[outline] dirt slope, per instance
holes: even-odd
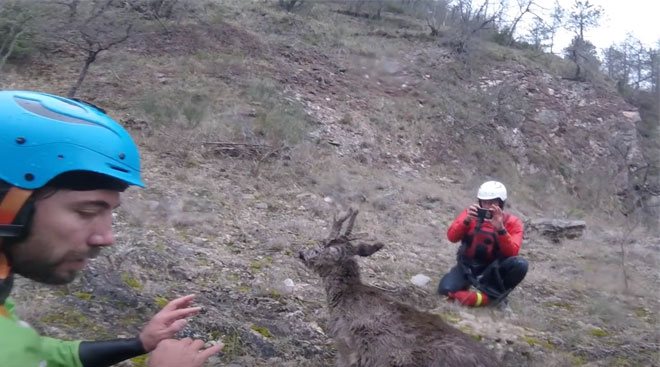
[[[615,143],[635,148],[635,110],[606,88],[566,81],[542,63],[531,64],[522,53],[496,48],[478,55],[486,60],[467,75],[452,51],[425,36],[424,26],[389,13],[379,22],[368,22],[319,8],[307,14],[287,14],[259,3],[227,2],[222,22],[181,26],[167,35],[145,32],[122,49],[101,58],[83,87],[82,96],[105,106],[133,132],[142,150],[146,190],[129,189],[116,216],[117,244],[93,262],[80,279],[65,288],[46,288],[21,279],[15,293],[23,317],[48,335],[72,338],[131,336],[168,299],[193,292],[206,312],[192,320],[183,334],[226,343],[225,353],[211,362],[213,366],[329,366],[333,364],[334,346],[326,331],[325,297],[318,278],[303,267],[296,257],[298,249],[326,236],[333,215],[351,206],[361,209],[356,230],[387,245],[381,252],[361,262],[364,280],[400,299],[439,314],[495,350],[506,366],[651,366],[659,363],[658,299],[660,239],[639,231],[631,233],[607,212],[593,209],[607,204],[615,185],[625,185],[625,164],[640,159],[633,148],[625,158],[609,148]],[[543,217],[582,218],[589,226],[583,238],[556,243],[528,231],[520,254],[530,261],[530,274],[511,296],[512,316],[490,309],[463,309],[443,300],[434,293],[440,276],[453,265],[456,245],[448,243],[444,232],[455,215],[472,202],[480,181],[498,178],[510,187],[509,209],[526,221]],[[2,88],[44,89],[62,93],[78,65],[72,58],[46,64],[38,76],[19,70],[9,73]],[[177,117],[167,107],[191,105],[202,112]],[[218,141],[255,144],[256,148],[219,149]],[[416,287],[409,279],[420,272],[433,279],[426,287]],[[266,155],[281,140],[288,146]],[[622,266],[621,240],[626,260]],[[624,290],[624,268],[629,288]],[[125,365],[141,365],[139,359]]]

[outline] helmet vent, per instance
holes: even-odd
[[[97,125],[88,121],[66,115],[50,110],[45,107],[39,102],[31,100],[15,97],[15,101],[22,107],[26,110],[35,114],[48,118],[64,122],[83,124],[90,125]]]
[[[128,173],[129,173],[129,171],[123,168],[113,165],[109,165],[110,168],[121,172]]]

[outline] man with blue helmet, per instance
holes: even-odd
[[[23,91],[0,91],[0,157],[4,160],[0,166],[0,366],[95,367],[108,366],[151,351],[150,367],[197,367],[221,349],[221,345],[203,350],[203,341],[186,339],[180,341],[169,339],[185,326],[185,318],[198,312],[200,308],[190,306],[194,295],[173,300],[151,319],[137,338],[95,342],[58,340],[41,336],[14,315],[12,301],[8,298],[15,274],[46,284],[68,284],[102,248],[113,244],[112,212],[120,204],[120,193],[131,185],[142,186],[138,150],[128,133],[101,110],[86,103],[47,94]]]

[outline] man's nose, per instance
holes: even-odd
[[[112,228],[112,222],[111,218],[101,220],[97,225],[93,233],[90,237],[88,243],[91,246],[109,246],[115,243],[115,239],[114,234]]]

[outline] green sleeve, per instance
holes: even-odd
[[[41,337],[41,341],[42,349],[48,361],[48,367],[83,367],[79,357],[79,346],[82,341],[64,341],[48,337]]]
[[[10,316],[9,318],[0,316],[0,366],[7,367],[38,367],[42,366],[55,367],[82,367],[78,352],[80,341],[63,341],[41,336],[25,322],[19,320],[15,315],[13,302],[6,300],[4,305]]]

